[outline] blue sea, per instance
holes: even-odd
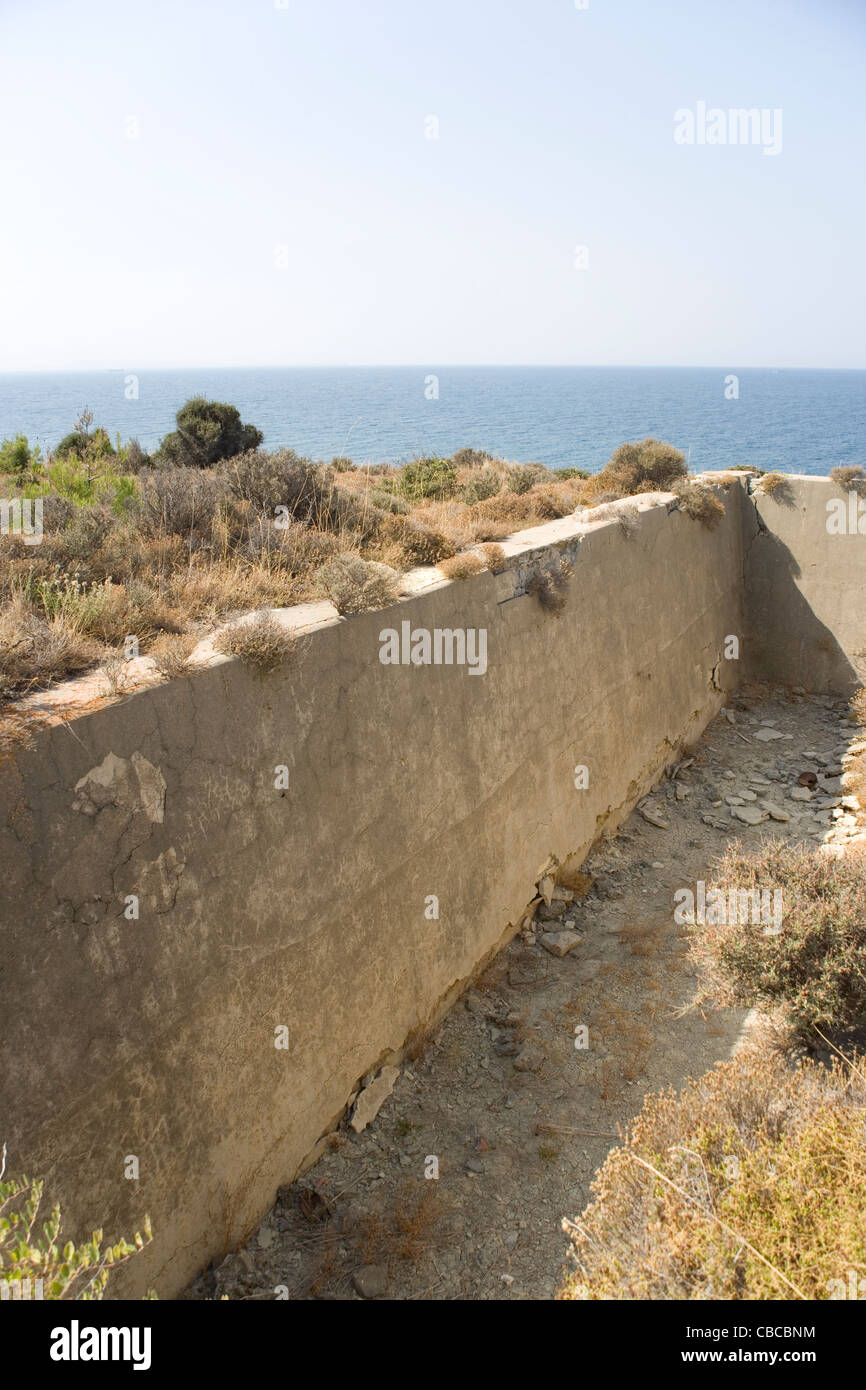
[[[518,462],[539,461],[552,468],[576,466],[597,472],[620,442],[652,436],[670,441],[686,453],[694,472],[745,464],[782,471],[822,474],[838,464],[866,464],[866,371],[672,368],[516,367],[379,367],[191,370],[0,375],[0,440],[20,432],[46,450],[73,428],[76,415],[86,406],[93,412],[95,423],[151,449],[173,427],[175,411],[193,394],[232,403],[264,433],[265,447],[290,446],[303,455],[326,460],[339,453],[361,463],[404,461],[419,455],[448,455],[466,444]]]

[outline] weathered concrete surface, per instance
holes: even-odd
[[[857,669],[856,656],[866,645],[866,500],[859,501],[827,478],[793,475],[771,493],[763,493],[758,479],[751,500],[754,514],[746,519],[745,572],[746,614],[745,670],[751,678],[780,684],[800,685],[814,692],[848,693],[863,680]]]
[[[103,1225],[108,1236],[131,1233],[150,1212],[155,1242],[112,1281],[114,1297],[151,1287],[171,1298],[197,1270],[244,1238],[369,1073],[394,1060],[408,1036],[428,1025],[518,924],[546,863],[588,850],[602,827],[615,825],[721,706],[738,673],[723,657],[726,636],[742,632],[743,516],[752,507],[739,484],[730,484],[726,519],[713,533],[672,508],[672,499],[647,498],[631,536],[614,519],[588,526],[570,518],[512,539],[508,571],[456,584],[421,575],[417,594],[385,611],[322,624],[304,640],[296,662],[266,680],[228,659],[38,734],[35,745],[0,764],[3,813],[0,865],[5,888],[0,981],[0,1110],[11,1170],[47,1176],[47,1197],[62,1197],[70,1235]],[[407,619],[414,628],[485,628],[489,667],[483,677],[456,666],[385,666],[379,662],[380,632]],[[533,573],[564,558],[574,563],[565,612],[553,618],[524,590]],[[123,1176],[129,1155],[139,1159],[139,1180]],[[574,789],[579,764],[590,772],[587,790]],[[274,786],[280,766],[288,768],[288,788]],[[132,894],[139,898],[139,918],[127,918]]]

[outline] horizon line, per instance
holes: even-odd
[[[136,372],[277,371],[334,370],[403,370],[408,371],[457,370],[573,370],[722,371],[726,370],[751,371],[796,372],[801,371],[866,372],[866,363],[862,366],[782,366],[763,364],[733,365],[729,363],[720,364],[572,363],[483,363],[479,362],[375,363],[316,363],[255,364],[249,365],[227,364],[170,364],[138,366]],[[122,374],[130,372],[130,367],[107,366],[93,367],[38,367],[0,368],[0,376]]]

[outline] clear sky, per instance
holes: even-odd
[[[0,370],[335,364],[555,363],[866,367],[866,0],[590,0],[586,10],[565,0],[276,0],[0,0]],[[782,109],[781,146],[675,143],[675,112],[706,107]]]

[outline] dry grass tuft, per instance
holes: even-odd
[[[269,612],[262,612],[250,620],[236,623],[219,633],[215,643],[216,649],[225,655],[239,658],[263,674],[269,674],[281,667],[295,652],[297,644],[295,636],[284,629]]]
[[[187,673],[189,658],[196,644],[195,636],[188,634],[162,634],[150,649],[149,655],[153,660],[160,675],[167,679],[173,679]]]
[[[672,490],[678,496],[680,503],[679,509],[685,512],[691,519],[699,521],[709,529],[714,529],[725,516],[725,506],[714,490],[705,484],[689,481],[674,483]]]
[[[573,566],[570,562],[562,561],[557,571],[544,571],[532,577],[526,592],[537,598],[543,609],[556,617],[560,617],[568,602],[568,587],[573,574]]]
[[[506,553],[501,545],[490,543],[480,545],[478,549],[486,568],[492,572],[500,572],[506,567],[507,561]]]
[[[437,567],[446,578],[459,581],[466,580],[484,570],[485,566],[484,561],[477,555],[470,553],[464,553],[439,562]]]
[[[378,562],[366,561],[356,554],[344,554],[335,557],[319,569],[316,577],[320,592],[332,602],[340,614],[347,615],[383,608],[395,602],[400,592],[399,574],[391,568]]]
[[[846,491],[853,491],[862,496],[866,496],[866,470],[860,465],[854,466],[839,466],[832,469],[829,474],[830,478]]]

